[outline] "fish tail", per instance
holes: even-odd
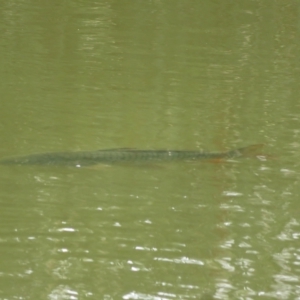
[[[251,157],[261,155],[261,150],[263,149],[264,145],[265,144],[256,144],[252,145],[237,149],[227,152],[228,156],[231,157]]]

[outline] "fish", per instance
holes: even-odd
[[[56,152],[41,153],[24,156],[6,158],[0,159],[0,164],[5,165],[37,165],[56,166],[87,167],[102,164],[131,163],[154,163],[173,161],[185,161],[208,160],[225,160],[243,157],[253,156],[257,156],[264,144],[256,144],[253,145],[223,152],[209,152],[201,151],[179,150],[141,150],[129,148],[106,149],[93,151]]]

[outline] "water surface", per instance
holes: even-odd
[[[1,157],[46,152],[88,150],[125,147],[143,149],[166,149],[222,151],[257,143],[265,143],[264,157],[230,161],[222,163],[177,163],[166,165],[120,166],[106,166],[96,169],[30,166],[0,166],[0,278],[0,299],[258,299],[300,299],[299,284],[299,142],[299,51],[297,2],[282,3],[271,1],[234,2],[156,1],[40,2],[2,1],[0,16],[1,102],[0,121]]]

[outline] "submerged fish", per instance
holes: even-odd
[[[99,164],[109,164],[127,162],[153,162],[176,161],[180,160],[187,161],[217,159],[227,159],[258,155],[258,151],[262,148],[263,144],[258,144],[224,152],[215,152],[168,150],[141,150],[125,148],[115,149],[111,149],[92,151],[64,152],[58,152],[34,154],[26,156],[7,158],[0,160],[0,164],[27,165],[46,165],[67,166],[80,167],[91,166]]]

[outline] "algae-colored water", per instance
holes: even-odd
[[[46,166],[0,166],[0,299],[295,299],[299,298],[299,173],[299,51],[297,2],[251,1],[246,2],[206,1],[173,1],[120,1],[26,2],[2,1],[0,15],[1,104],[0,115],[0,157],[19,156],[35,153],[115,148],[227,150],[258,143],[265,144],[264,156],[217,163],[206,162],[134,166],[127,165],[105,166],[96,169],[74,168],[50,168]]]

